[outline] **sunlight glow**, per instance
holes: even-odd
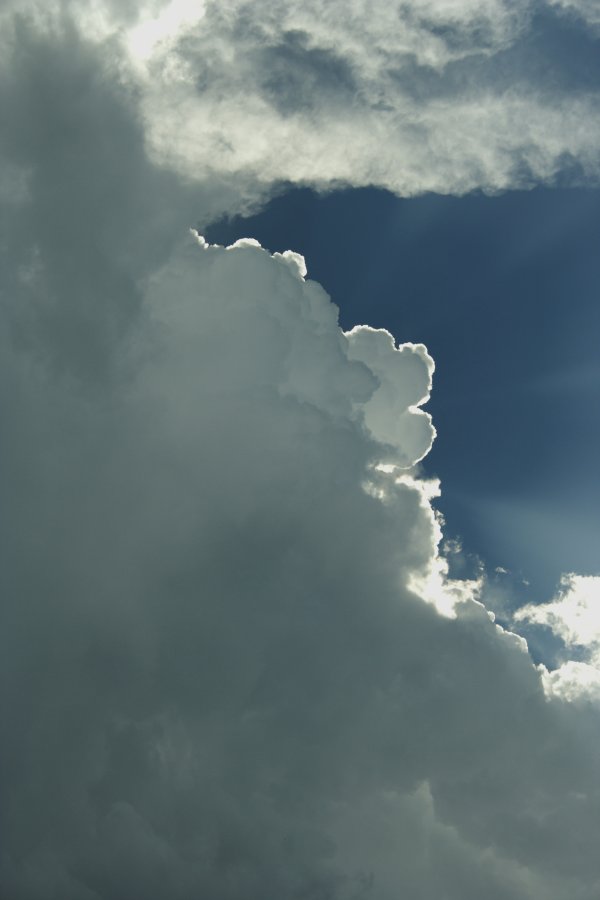
[[[583,576],[570,573],[562,577],[557,595],[551,602],[537,606],[530,604],[517,611],[514,616],[514,621],[546,626],[563,641],[567,650],[579,649],[584,655],[583,661],[570,659],[551,672],[544,666],[540,667],[544,689],[548,698],[558,698],[571,702],[579,699],[600,701],[600,576]]]
[[[573,574],[567,574],[562,577],[559,591],[556,598],[548,603],[537,606],[529,604],[516,612],[515,621],[548,626],[558,636],[562,639],[567,647],[585,647],[595,663],[600,663],[600,576],[584,576]]]
[[[146,16],[137,24],[127,32],[126,44],[131,57],[134,62],[142,65],[148,62],[159,46],[172,44],[184,30],[200,21],[205,14],[205,6],[203,0],[197,0],[193,4],[187,0],[174,0],[162,9],[157,16]]]

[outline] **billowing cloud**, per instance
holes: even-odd
[[[563,642],[568,658],[550,672],[543,669],[544,684],[547,691],[570,700],[582,698],[600,699],[600,577],[576,575],[572,573],[563,577],[557,596],[551,602],[535,605],[529,604],[518,609],[514,615],[515,623],[527,623],[547,628]],[[579,652],[581,659],[573,658]]]
[[[597,728],[545,694],[524,642],[497,628],[466,584],[451,615],[441,615],[414,586],[434,584],[452,600],[453,584],[444,585],[436,548],[440,533],[425,484],[388,461],[395,440],[406,467],[424,452],[410,425],[429,389],[430,363],[422,347],[409,344],[396,349],[385,332],[340,332],[335,308],[295,254],[271,256],[250,240],[222,249],[190,236],[148,282],[135,328],[113,357],[111,378],[93,392],[21,348],[4,354],[3,405],[8,441],[2,473],[5,520],[3,680],[8,687],[3,746],[3,892],[14,899],[147,897],[389,897],[404,895],[474,897],[537,898],[593,898],[598,882],[595,844],[597,760],[575,735]],[[388,370],[404,400],[390,399],[396,430],[380,437],[368,414],[372,401],[379,419]],[[587,823],[575,840],[573,822]]]
[[[26,10],[46,33],[64,28],[66,8],[80,34],[101,49],[121,84],[128,84],[139,105],[147,146],[154,162],[179,172],[192,183],[219,174],[245,180],[245,190],[256,197],[277,183],[379,185],[406,196],[428,190],[457,194],[478,188],[490,191],[561,179],[598,180],[599,156],[597,33],[594,3],[475,0],[327,3],[308,0],[296,5],[276,0],[245,0],[112,4],[107,1],[62,4],[54,21],[51,4],[8,4],[4,12],[6,35],[16,8],[20,30]]]
[[[320,185],[377,183],[397,191],[489,189],[554,177],[567,166],[595,178],[598,147],[594,92],[565,77],[554,91],[523,67],[534,8],[525,4],[465,2],[323,5],[132,3],[4,3],[0,68],[0,193],[4,213],[0,235],[1,589],[0,657],[2,692],[0,893],[9,900],[186,900],[197,896],[220,900],[396,900],[397,896],[457,900],[597,900],[598,717],[563,691],[549,691],[522,639],[498,627],[478,599],[479,582],[452,581],[438,549],[442,525],[431,504],[439,485],[424,480],[418,467],[435,434],[425,409],[434,365],[424,347],[364,326],[341,332],[336,308],[295,252],[271,255],[249,239],[226,250],[187,232],[188,226],[258,202],[283,179]]]
[[[142,106],[153,156],[193,178],[210,167],[233,172],[244,171],[268,182],[376,184],[406,196],[426,190],[460,193],[477,188],[492,190],[554,180],[563,173],[597,179],[599,169],[597,116],[598,67],[574,74],[553,40],[557,7],[495,0],[485,3],[327,3],[240,2],[206,4],[203,18],[136,68],[142,87]],[[578,37],[584,57],[593,38],[583,30]],[[551,33],[547,49],[544,45],[544,31]]]

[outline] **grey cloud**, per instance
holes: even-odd
[[[247,30],[230,43],[239,4],[210,6],[205,21],[157,49],[145,76],[125,63],[123,30],[149,8],[131,5],[99,26],[85,3],[66,5],[62,20],[33,2],[3,32],[0,78],[3,227],[0,326],[0,409],[2,414],[0,667],[2,691],[0,889],[9,900],[103,900],[208,897],[218,900],[343,900],[447,897],[451,900],[594,900],[598,895],[598,716],[543,692],[543,683],[521,641],[496,627],[469,585],[445,581],[437,547],[441,534],[427,485],[412,466],[432,441],[432,425],[420,406],[429,392],[432,363],[421,345],[395,345],[384,332],[341,333],[335,307],[293,254],[271,256],[249,241],[227,250],[182,237],[187,226],[260,201],[280,176],[318,182],[374,180],[411,191],[429,186],[440,150],[420,162],[402,157],[410,178],[393,180],[399,145],[379,159],[400,118],[427,140],[433,132],[399,108],[387,79],[387,58],[399,52],[382,4],[368,22],[359,3],[333,49],[310,4],[299,8],[300,21],[280,24],[278,5],[249,7]],[[408,38],[419,67],[430,53],[438,65],[513,45],[528,22],[505,3],[490,3],[486,28],[471,28],[473,4],[458,4],[451,23],[426,3]],[[324,98],[300,97],[283,145],[276,102],[263,96],[274,53],[286,91],[327,80]],[[479,156],[480,145],[465,152],[439,175],[448,190],[503,183]],[[209,106],[197,112],[199,56],[207,48]],[[159,158],[155,131],[160,110],[177,159]],[[554,163],[540,139],[533,149],[535,177],[550,177]],[[463,596],[452,617],[439,614],[439,594]],[[594,172],[584,127],[572,150]],[[353,109],[326,116],[358,84]],[[384,64],[367,79],[373,48],[381,45]],[[368,105],[383,116],[362,121],[363,101]],[[322,123],[333,154],[321,156]],[[464,28],[465,42],[450,39],[450,28]],[[576,121],[589,109],[586,99],[572,114]],[[452,118],[461,107],[431,112]],[[503,99],[492,98],[505,125]],[[270,163],[289,144],[280,167]],[[258,143],[244,156],[242,139]],[[549,123],[542,109],[539,135]]]
[[[314,109],[322,104],[323,98],[329,95],[334,102],[344,97],[346,103],[350,103],[357,88],[350,65],[344,58],[337,55],[333,49],[310,46],[310,37],[306,32],[293,30],[281,35],[281,42],[272,46],[267,45],[260,53],[260,61],[256,67],[258,73],[262,73],[262,91],[281,115],[287,116],[306,110]]]
[[[596,3],[592,0],[551,0],[551,5],[576,20],[584,23],[596,29],[600,26],[600,12]]]
[[[598,91],[600,84],[600,69],[597,34],[553,9],[542,9],[537,11],[529,29],[524,29],[513,42],[504,47],[495,48],[492,54],[486,52],[483,46],[469,57],[449,60],[442,68],[420,65],[413,59],[403,59],[400,64],[390,67],[390,76],[395,79],[401,92],[417,102],[425,103],[438,98],[450,103],[465,94],[474,96],[486,85],[486,89],[498,94],[516,90],[523,92],[529,90],[545,102],[564,97],[590,94]]]
[[[235,178],[228,184],[216,176],[211,183],[190,188],[175,175],[154,165],[147,159],[143,126],[137,108],[135,91],[118,77],[118,56],[108,45],[102,52],[67,22],[48,30],[33,19],[17,17],[5,33],[0,87],[2,171],[8,172],[0,237],[2,299],[19,340],[33,343],[39,353],[50,354],[58,366],[85,374],[93,382],[106,376],[108,357],[139,311],[141,283],[155,266],[168,256],[176,233],[194,218],[208,219],[243,204],[244,189]]]
[[[12,516],[3,524],[4,640],[3,843],[2,885],[14,898],[167,896],[389,898],[404,894],[427,897],[443,889],[449,898],[477,898],[486,883],[492,898],[594,898],[597,872],[594,835],[597,820],[595,722],[544,698],[538,674],[521,644],[496,628],[482,607],[470,600],[447,619],[408,588],[410,578],[431,566],[438,534],[434,516],[418,487],[379,473],[380,496],[363,488],[383,450],[363,426],[360,409],[378,389],[367,363],[352,361],[329,299],[289,258],[273,258],[252,244],[225,251],[188,240],[149,282],[141,315],[114,365],[132,375],[100,396],[82,391],[23,350],[4,356],[4,413],[12,448],[2,469],[2,492]],[[317,359],[323,372],[306,381]]]

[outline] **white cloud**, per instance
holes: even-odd
[[[600,701],[600,670],[594,665],[573,660],[569,660],[553,670],[548,670],[545,666],[541,666],[542,681],[547,695],[571,702],[575,702],[583,700],[591,700],[597,703]]]
[[[515,612],[514,622],[548,627],[563,642],[568,652],[578,651],[583,654],[583,660],[568,659],[551,672],[543,670],[543,682],[548,694],[572,700],[582,697],[600,699],[600,576],[582,576],[571,573],[563,576],[557,596],[550,602],[538,605],[528,604]]]
[[[517,621],[523,621],[547,626],[562,639],[568,648],[583,647],[594,657],[600,650],[600,576],[582,576],[571,573],[562,577],[558,596],[550,602],[539,605],[529,605],[518,610],[515,617]]]
[[[323,186],[332,181],[356,185],[377,184],[405,196],[427,190],[460,193],[479,187],[490,190],[554,180],[564,169],[577,165],[587,178],[597,179],[599,171],[597,97],[586,84],[561,84],[561,58],[532,60],[531,21],[534,5],[494,0],[487,2],[346,4],[255,2],[208,3],[203,18],[174,46],[150,59],[141,87],[148,136],[154,157],[195,179],[214,166],[229,172],[244,170],[261,180],[302,182]],[[551,82],[545,74],[551,64],[556,70]]]
[[[423,344],[406,343],[396,349],[393,336],[383,329],[373,329],[367,326],[357,326],[346,334],[349,345],[349,358],[365,363],[378,380],[378,385],[372,396],[364,406],[364,421],[371,434],[380,442],[395,448],[391,459],[408,469],[426,455],[431,448],[435,434],[430,415],[417,408],[429,399],[434,363]]]
[[[146,139],[154,161],[197,183],[217,173],[244,179],[246,196],[255,198],[278,182],[307,183],[325,188],[328,184],[379,185],[404,196],[426,191],[460,193],[479,188],[490,191],[554,180],[559,177],[597,181],[600,170],[598,92],[591,73],[579,82],[556,48],[544,50],[544,31],[551,16],[558,17],[560,29],[569,27],[563,4],[485,0],[383,2],[322,3],[310,0],[295,5],[278,0],[182,3],[178,2],[113,4],[107,1],[68,4],[82,34],[100,46],[123,81],[138,95]],[[19,11],[32,10],[46,32],[53,28],[52,5],[31,2]],[[577,8],[590,24],[590,35],[580,29],[579,42],[592,39],[593,5],[578,4]],[[14,5],[5,6],[6,34]]]
[[[186,0],[170,0],[172,1],[156,10],[150,10],[142,13],[134,25],[126,30],[125,42],[128,52],[135,64],[142,66],[148,63],[154,54],[164,50],[165,46],[172,48],[178,38],[188,30],[198,25],[204,14],[204,4],[200,2],[192,4]]]

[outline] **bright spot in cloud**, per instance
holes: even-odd
[[[600,576],[584,576],[571,573],[562,577],[559,591],[555,599],[547,603],[539,605],[530,604],[517,611],[515,615],[515,621],[548,626],[562,640],[568,648],[580,647],[585,649],[595,658],[600,649]]]
[[[126,32],[125,42],[132,59],[136,64],[146,64],[157,50],[164,49],[176,42],[177,38],[189,29],[193,28],[203,17],[205,13],[205,3],[201,0],[172,0],[169,4],[159,9],[158,14],[143,13],[139,22]]]
[[[544,687],[549,694],[572,700],[580,696],[600,698],[600,576],[584,576],[571,573],[562,577],[557,596],[550,602],[539,605],[529,604],[516,611],[513,618],[515,622],[548,627],[558,637],[563,641],[567,651],[580,651],[583,655],[583,661],[570,659],[551,672],[542,667]]]

